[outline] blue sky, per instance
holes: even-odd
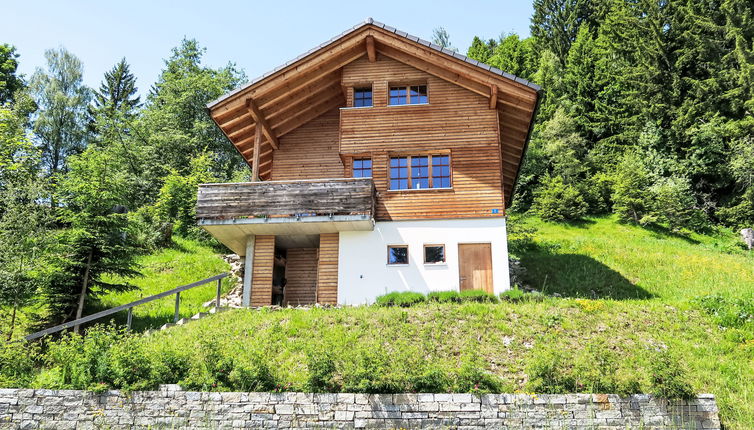
[[[0,42],[15,45],[20,55],[20,71],[28,77],[36,68],[44,65],[44,49],[63,46],[80,58],[84,62],[85,84],[97,88],[104,72],[121,58],[125,56],[138,80],[140,92],[145,93],[157,77],[171,48],[177,45],[183,37],[196,38],[207,50],[205,64],[220,66],[232,61],[245,70],[249,78],[255,77],[325,41],[369,17],[425,39],[431,39],[433,27],[444,26],[450,34],[452,43],[464,54],[474,35],[487,38],[497,37],[503,32],[514,32],[527,37],[532,9],[529,1],[397,1],[245,1],[139,1],[117,2],[105,1],[9,1],[2,7],[7,16],[0,27]]]

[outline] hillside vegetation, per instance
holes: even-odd
[[[235,310],[150,335],[129,335],[106,330],[93,331],[87,338],[71,337],[49,345],[45,364],[13,378],[4,373],[5,383],[44,387],[101,389],[112,386],[130,389],[149,388],[161,383],[182,383],[185,388],[211,390],[281,390],[391,392],[409,391],[644,392],[681,397],[695,391],[716,393],[726,428],[747,429],[754,427],[754,322],[752,255],[741,249],[732,236],[693,235],[686,237],[620,224],[609,218],[591,218],[578,225],[551,224],[530,218],[511,221],[513,247],[528,269],[527,282],[547,295],[519,294],[499,303],[423,303],[408,307],[373,306],[332,309]],[[143,259],[149,275],[139,281],[146,288],[198,257],[212,259],[211,272],[223,262],[207,248],[185,241],[181,247]],[[26,350],[20,359],[6,350],[5,363],[27,363]],[[172,316],[172,301],[161,310],[149,311]],[[107,296],[114,304],[134,298]],[[202,262],[193,260],[195,270]]]

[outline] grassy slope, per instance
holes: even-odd
[[[410,309],[354,308],[331,310],[235,311],[149,337],[154,347],[186,351],[199,361],[209,341],[217,351],[240,360],[261,353],[271,364],[277,381],[290,383],[293,389],[303,389],[307,371],[307,353],[318,350],[333,351],[339,371],[346,375],[364,362],[365,355],[379,355],[399,380],[402,369],[415,368],[429,362],[441,367],[452,367],[476,352],[489,364],[489,369],[503,379],[510,390],[524,390],[530,387],[526,371],[528,365],[554,351],[589,367],[593,361],[597,373],[606,371],[595,366],[605,354],[617,366],[609,371],[619,380],[636,383],[642,392],[650,389],[648,370],[658,350],[668,349],[683,362],[692,378],[694,390],[717,394],[725,424],[732,429],[754,428],[754,344],[751,333],[719,329],[710,317],[695,308],[692,298],[712,292],[739,297],[751,297],[754,277],[752,256],[736,249],[733,240],[698,235],[688,239],[615,223],[612,219],[596,218],[579,226],[573,226],[526,221],[537,228],[535,246],[520,255],[529,270],[528,280],[532,285],[563,296],[538,303],[486,305],[425,305]],[[595,301],[573,297],[598,297]]]
[[[229,266],[212,247],[194,240],[174,237],[175,245],[154,254],[142,256],[137,259],[143,277],[127,280],[138,288],[127,292],[107,294],[100,296],[99,309],[108,308],[127,303],[177,287],[207,278],[229,270]],[[167,322],[173,322],[175,295],[135,307],[133,323],[135,329],[155,328]],[[181,293],[180,317],[188,317],[202,310],[202,304],[214,298],[217,284],[213,282]],[[223,291],[230,289],[230,282],[227,277],[223,282]],[[124,281],[117,278],[109,278],[108,281]],[[125,313],[118,318],[125,320]]]

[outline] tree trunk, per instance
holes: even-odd
[[[17,306],[17,301],[14,301],[13,312],[12,310],[12,315],[9,332],[8,331],[8,336],[7,340],[9,341],[13,338],[12,337],[14,330],[16,318],[17,309],[18,305]]]
[[[83,314],[83,310],[88,286],[89,276],[92,258],[93,254],[93,250],[90,250],[88,255],[87,262],[80,295],[77,310],[75,319],[80,319]],[[74,333],[78,334],[80,326],[75,324],[74,329]]]

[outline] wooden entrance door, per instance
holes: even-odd
[[[458,244],[459,256],[460,291],[475,289],[493,293],[492,276],[491,245],[488,243],[484,244]]]

